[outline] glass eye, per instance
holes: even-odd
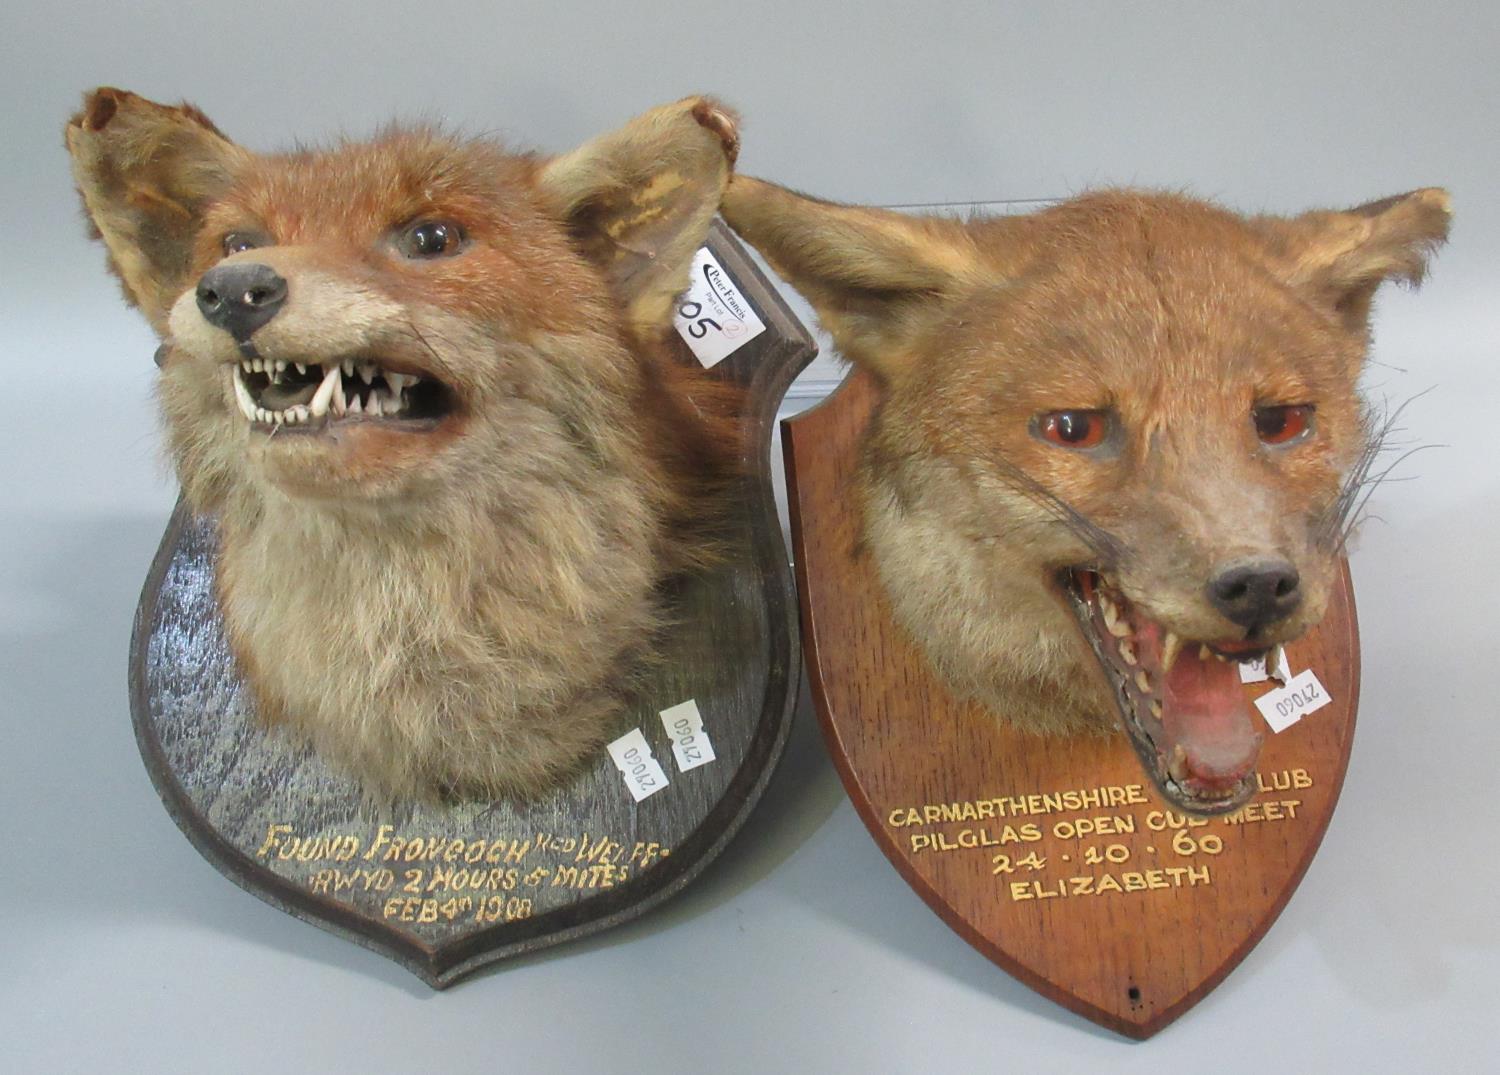
[[[459,252],[465,239],[463,229],[453,221],[422,221],[409,227],[400,237],[397,245],[406,257],[426,259],[451,256]]]
[[[259,238],[248,233],[232,232],[225,235],[220,244],[225,257],[264,245]]]
[[[1037,421],[1036,430],[1043,439],[1063,447],[1083,449],[1095,447],[1103,442],[1108,431],[1108,413],[1100,410],[1064,410],[1042,414]]]
[[[1280,405],[1274,406],[1257,407],[1254,412],[1254,421],[1258,437],[1264,443],[1270,445],[1281,445],[1295,440],[1307,433],[1311,428],[1315,408],[1311,405]]]

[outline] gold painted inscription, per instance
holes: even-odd
[[[480,924],[530,918],[540,891],[551,888],[588,891],[615,888],[671,854],[669,848],[655,841],[621,841],[605,834],[540,832],[501,838],[458,838],[442,834],[405,832],[385,823],[366,836],[344,833],[308,835],[285,823],[271,823],[255,856],[268,863],[303,864],[309,892],[350,902],[376,900],[386,920],[423,924],[464,919]]]
[[[1315,781],[1306,768],[1294,768],[1256,775],[1260,796],[1233,814],[1208,820],[1153,806],[1143,784],[1066,789],[956,802],[908,805],[891,810],[885,819],[914,856],[982,851],[988,855],[988,871],[1015,902],[1102,896],[1120,896],[1212,885],[1221,854],[1246,826],[1296,822],[1303,801],[1292,793],[1311,788]]]

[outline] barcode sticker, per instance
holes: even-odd
[[[1310,668],[1288,679],[1285,686],[1268,692],[1254,701],[1273,732],[1280,733],[1296,723],[1302,717],[1326,706],[1331,700],[1326,690]]]
[[[708,249],[704,247],[698,250],[693,260],[689,287],[678,303],[673,325],[705,368],[711,368],[764,331],[766,327],[734,282]]]
[[[679,770],[685,772],[716,760],[716,756],[704,726],[703,719],[694,699],[663,710],[659,715],[666,732],[672,739],[674,756]]]
[[[612,760],[621,773],[635,802],[640,802],[666,787],[668,780],[659,763],[654,759],[649,745],[640,729],[636,729],[608,744],[607,749]]]

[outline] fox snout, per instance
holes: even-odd
[[[1302,597],[1300,574],[1291,561],[1278,557],[1242,557],[1219,564],[1206,587],[1208,599],[1226,619],[1245,629],[1252,636],[1288,617],[1301,605]]]
[[[273,318],[285,303],[288,293],[287,281],[269,265],[253,263],[220,263],[200,277],[196,290],[196,303],[205,320],[211,325],[229,332],[240,345],[247,343],[254,332]]]

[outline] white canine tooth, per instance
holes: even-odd
[[[1138,662],[1133,643],[1127,639],[1122,639],[1118,644],[1118,649],[1121,657],[1127,665],[1135,666]]]
[[[377,372],[377,368],[372,363],[357,363],[358,374],[365,384],[372,384]]]
[[[231,369],[231,378],[233,382],[234,392],[238,407],[247,419],[254,420],[256,406],[239,372]]]
[[[338,376],[335,382],[331,403],[331,412],[336,416],[342,416],[346,411],[346,398],[344,393],[342,376]]]
[[[1161,673],[1164,675],[1168,674],[1180,653],[1183,645],[1183,640],[1173,632],[1168,631],[1165,636],[1161,661]]]
[[[1137,670],[1135,677],[1135,684],[1143,694],[1151,694],[1152,690],[1150,678],[1144,670]]]
[[[1283,646],[1276,643],[1265,657],[1265,666],[1268,677],[1286,686],[1285,681],[1280,671],[1286,659]]]
[[[336,385],[340,380],[340,371],[336,368],[330,368],[324,377],[309,404],[310,412],[313,416],[321,416],[327,413]]]

